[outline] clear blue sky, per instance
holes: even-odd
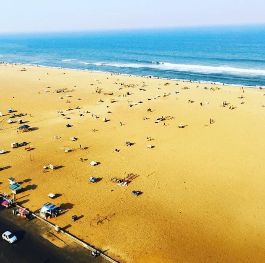
[[[0,4],[1,11],[0,20],[0,32],[57,31],[74,31],[87,30],[110,29],[147,28],[212,25],[241,24],[265,24],[265,0],[6,0],[2,0]]]

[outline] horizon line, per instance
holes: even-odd
[[[192,25],[176,26],[154,27],[146,27],[138,28],[140,27],[130,28],[100,28],[94,29],[66,30],[56,30],[48,31],[50,30],[44,31],[9,31],[11,32],[4,31],[0,31],[0,35],[5,35],[26,34],[45,34],[66,33],[83,33],[112,32],[131,32],[140,31],[151,30],[155,31],[160,30],[168,30],[189,29],[194,29],[198,28],[202,29],[221,28],[232,28],[253,27],[260,27],[265,26],[265,22],[263,23],[253,23],[231,24],[222,24],[200,25]]]

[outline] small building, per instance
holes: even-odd
[[[5,199],[1,200],[1,206],[7,208],[11,207],[14,203],[14,200],[12,199]]]
[[[11,184],[10,183],[9,187],[12,192],[12,193],[17,194],[20,190],[21,192],[21,188],[22,189],[20,184],[16,182]]]
[[[25,208],[19,207],[21,208],[15,209],[13,209],[13,214],[22,218],[27,219],[31,219],[32,217],[32,215],[30,211],[29,211]]]
[[[45,203],[40,210],[40,216],[43,218],[47,219],[49,217],[56,217],[59,213],[59,209],[56,205],[49,203]]]

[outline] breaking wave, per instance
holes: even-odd
[[[183,64],[179,64],[164,62],[140,63],[130,63],[108,62],[84,62],[80,61],[81,64],[94,66],[101,67],[105,67],[128,68],[134,68],[153,69],[165,71],[189,72],[193,73],[210,74],[223,74],[239,76],[249,76],[253,77],[257,76],[265,76],[265,69],[251,69],[235,67],[227,66],[209,66],[203,65]]]

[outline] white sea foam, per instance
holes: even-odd
[[[76,60],[77,59],[63,59],[62,62],[72,62]]]
[[[204,65],[182,64],[177,64],[165,62],[161,62],[149,64],[145,63],[123,63],[115,62],[111,63],[107,62],[79,62],[86,65],[105,66],[121,68],[147,68],[161,70],[167,70],[183,72],[187,72],[207,74],[226,74],[238,76],[248,76],[252,77],[259,76],[265,76],[265,69],[251,69],[235,67],[225,66],[208,66]]]

